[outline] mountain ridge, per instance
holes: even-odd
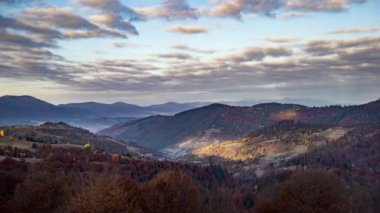
[[[21,96],[16,96],[6,95],[1,97],[0,98],[0,125],[37,125],[46,122],[57,122],[62,121],[70,124],[88,129],[94,132],[111,126],[122,121],[127,121],[159,114],[170,115],[177,113],[181,111],[196,107],[202,103],[181,103],[169,102],[164,104],[160,104],[147,106],[142,106],[121,102],[117,102],[110,104],[94,102],[72,103],[55,105],[34,97],[25,95]],[[170,108],[166,108],[168,103]]]
[[[204,140],[204,136],[212,132],[210,141],[217,140],[236,140],[248,134],[253,131],[273,124],[282,120],[293,120],[307,124],[333,125],[347,127],[355,126],[363,124],[373,124],[380,123],[380,111],[378,101],[374,101],[366,104],[350,106],[309,107],[296,104],[288,104],[270,103],[258,104],[250,107],[234,106],[230,106],[222,104],[214,104],[186,111],[167,117],[159,122],[152,122],[148,129],[141,128],[140,122],[149,123],[150,118],[146,118],[142,121],[138,120],[132,123],[112,127],[98,132],[98,134],[103,134],[120,139],[131,140],[144,146],[154,149],[163,149],[174,146],[183,146],[187,141],[196,140]]]

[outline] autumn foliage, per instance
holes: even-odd
[[[85,183],[86,186],[76,195],[74,197],[70,203],[69,211],[72,212],[84,213],[101,212],[141,212],[141,209],[139,207],[140,196],[139,187],[137,182],[129,178],[123,178],[120,176],[107,176],[104,174],[100,177],[96,178],[89,181],[89,183]]]
[[[172,213],[181,212],[183,213],[200,212],[204,211],[204,207],[202,203],[201,193],[196,185],[192,181],[191,177],[181,172],[173,171],[167,171],[159,174],[153,179],[145,184],[142,189],[142,194],[144,195],[142,198],[141,206],[144,212],[161,213]]]
[[[94,153],[78,149],[42,147],[36,149],[32,154],[40,159],[28,162],[6,158],[0,161],[0,212],[70,212],[74,213],[99,212],[173,213],[180,212],[221,213],[240,212],[244,213],[257,212],[377,212],[379,205],[380,188],[376,179],[370,179],[350,178],[353,173],[347,173],[337,169],[299,169],[295,171],[276,171],[272,174],[257,178],[252,182],[241,183],[226,172],[222,167],[213,165],[204,167],[176,162],[133,158],[123,158],[117,162],[113,161],[111,155]],[[16,154],[22,151],[18,149]]]

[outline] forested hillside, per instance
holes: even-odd
[[[307,124],[330,126],[353,127],[368,124],[376,124],[380,123],[380,100],[379,100],[362,105],[341,107],[343,106],[313,107],[309,107],[291,104],[282,104],[272,103],[255,105],[251,107],[238,107],[219,104],[213,104],[208,106],[190,110],[171,116],[162,118],[152,117],[129,123],[121,123],[107,129],[100,131],[99,134],[111,136],[115,138],[133,141],[144,146],[154,149],[161,149],[180,144],[192,140],[199,140],[212,130],[212,135],[208,137],[211,142],[213,139],[222,140],[236,140],[252,132],[274,124],[283,120],[293,120]]]

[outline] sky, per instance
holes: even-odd
[[[0,0],[0,95],[30,95],[57,104],[61,103],[93,101],[109,103],[120,101],[145,105],[170,101],[183,102],[205,101],[278,100],[286,98],[319,100],[330,103],[351,104],[365,103],[380,98],[380,0],[374,0],[90,0]]]

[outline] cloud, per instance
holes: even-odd
[[[43,41],[53,43],[54,38],[55,39],[59,39],[63,38],[63,34],[60,32],[54,29],[47,27],[36,26],[32,24],[28,24],[16,19],[7,17],[0,15],[0,29],[10,29],[14,31],[22,32],[36,35],[36,37]]]
[[[20,4],[27,4],[40,1],[41,0],[0,0],[0,4],[3,3],[11,5]]]
[[[184,53],[180,53],[176,52],[177,53],[173,53],[167,52],[169,53],[164,53],[156,54],[155,56],[159,57],[160,58],[178,59],[180,60],[189,59],[193,57],[189,54]]]
[[[320,56],[336,54],[340,53],[349,49],[355,48],[372,47],[377,46],[380,42],[380,37],[365,37],[367,38],[347,39],[324,39],[314,40],[310,41],[305,44],[305,51],[313,55]]]
[[[108,26],[106,27],[117,29],[121,31],[127,32],[132,34],[137,35],[138,33],[135,27],[128,21],[124,21],[121,16],[112,14],[103,14],[99,15],[94,15],[89,19],[98,24]]]
[[[108,13],[122,15],[127,15],[129,18],[129,20],[134,20],[139,19],[138,15],[132,8],[128,7],[123,4],[118,0],[75,0],[75,1],[88,7],[90,7],[98,10],[105,13],[110,14]]]
[[[290,9],[309,11],[316,11],[335,12],[339,12],[347,10],[349,8],[350,4],[360,3],[361,4],[367,2],[367,0],[317,0],[319,1],[311,0],[287,0],[286,3],[286,7]]]
[[[70,29],[91,30],[98,29],[98,27],[79,15],[76,15],[72,10],[63,8],[47,7],[42,7],[38,8],[28,8],[21,12],[20,16],[22,21],[26,23],[48,27],[54,27],[66,29]]]
[[[288,0],[286,3],[286,7],[293,9],[301,10],[318,11],[342,11],[346,10],[348,6],[348,2],[345,0],[317,0],[319,1],[311,0]]]
[[[269,42],[278,43],[286,43],[293,42],[299,40],[298,38],[294,37],[270,37],[262,39]]]
[[[140,16],[135,10],[131,8],[126,6],[118,0],[73,0],[79,3],[88,7],[93,8],[100,12],[100,14],[94,15],[91,18],[92,21],[99,24],[104,25],[110,28],[119,30],[134,35],[138,35],[138,32],[136,28],[131,22],[138,20],[142,20]]]
[[[116,48],[120,48],[129,47],[136,46],[136,45],[124,42],[114,42],[113,41],[112,46]]]
[[[347,10],[350,4],[357,3],[364,3],[368,0],[300,0],[228,0],[224,1],[217,1],[218,3],[211,8],[208,14],[212,16],[223,17],[233,17],[238,19],[242,19],[242,14],[247,13],[261,14],[272,17],[279,16],[284,18],[304,16],[306,14],[297,12],[298,11],[329,12],[339,12]],[[274,13],[278,11],[278,14]]]
[[[78,39],[89,38],[106,37],[110,37],[127,38],[127,36],[119,32],[110,30],[102,29],[95,29],[97,30],[87,31],[79,31],[67,30],[63,31],[64,37],[70,39]]]
[[[184,19],[196,19],[199,15],[196,9],[190,7],[186,0],[162,0],[162,6],[153,6],[141,8],[136,8],[136,11],[144,17],[147,18],[164,18],[169,20]]]
[[[339,29],[333,30],[326,32],[329,34],[347,34],[364,33],[370,33],[379,32],[380,30],[380,28],[345,28],[343,29]]]
[[[210,11],[210,15],[214,16],[223,17],[234,17],[239,19],[242,17],[242,13],[255,13],[268,15],[272,16],[272,11],[279,8],[283,5],[282,1],[278,0],[229,0],[224,2],[213,7]]]
[[[341,59],[346,61],[350,63],[358,63],[363,65],[367,67],[371,67],[371,64],[379,64],[380,54],[380,46],[378,45],[376,46],[369,46],[365,48],[357,49],[356,50],[343,52],[340,56]],[[374,71],[376,71],[377,73],[375,66],[372,66],[375,68]]]
[[[176,45],[170,46],[174,49],[186,51],[198,53],[211,54],[215,52],[214,50],[204,49],[199,49],[190,47],[187,45],[182,44],[178,44]]]
[[[299,12],[283,12],[285,13],[280,13],[277,17],[285,19],[298,18],[306,18],[311,17],[313,16],[309,13]]]
[[[25,48],[18,46],[0,44],[0,77],[32,81],[53,82],[68,92],[72,91],[105,97],[114,94],[121,95],[120,91],[127,91],[130,98],[149,98],[155,101],[164,97],[172,99],[182,98],[186,95],[186,99],[209,100],[223,99],[229,96],[236,98],[262,98],[269,95],[287,95],[302,95],[306,96],[313,94],[316,98],[325,96],[333,91],[341,97],[345,94],[358,97],[369,92],[378,95],[380,77],[378,72],[380,68],[379,37],[362,38],[342,40],[336,39],[319,39],[302,43],[296,47],[267,46],[246,48],[229,53],[222,59],[218,56],[196,60],[189,60],[192,55],[175,52],[162,53],[155,56],[174,60],[161,60],[157,62],[148,58],[134,57],[126,59],[108,60],[70,61],[60,58],[48,51],[41,51],[36,47]],[[325,55],[316,55],[312,52],[306,51],[310,43],[325,45],[329,44],[331,54]],[[294,51],[290,48],[300,48],[305,51]],[[253,60],[255,63],[239,63]],[[187,48],[183,44],[180,48]]]
[[[0,28],[0,39],[1,37],[0,43],[11,45],[15,45],[25,47],[56,47],[56,46],[50,43],[39,41],[34,40],[26,36],[11,32],[7,32],[6,30],[1,30]]]
[[[252,61],[259,61],[263,59],[267,56],[277,57],[284,56],[290,56],[292,53],[292,51],[287,49],[283,47],[249,47],[235,54],[231,54],[227,56],[223,57],[219,59],[220,61],[236,63]]]
[[[29,81],[38,80],[52,82],[59,82],[66,85],[72,84],[74,83],[75,73],[68,72],[65,65],[67,61],[62,57],[53,53],[50,51],[42,49],[46,45],[35,44],[35,41],[32,41],[18,35],[10,35],[13,40],[17,39],[13,45],[1,42],[0,43],[0,52],[11,57],[7,59],[0,57],[0,63],[6,67],[0,68],[0,76],[7,78],[22,79]],[[1,38],[7,38],[2,33]],[[79,70],[77,74],[80,74]]]
[[[196,34],[205,33],[209,30],[205,27],[199,26],[173,26],[171,27],[165,28],[166,31],[179,33],[184,34]]]
[[[77,39],[82,38],[105,37],[110,37],[127,38],[127,34],[138,34],[136,28],[127,21],[125,21],[118,15],[107,14],[99,15],[95,15],[89,20],[74,13],[72,9],[67,8],[45,7],[33,8],[28,8],[20,12],[19,17],[18,15],[19,20],[14,20],[13,28],[17,27],[21,29],[32,31],[41,34],[41,36],[50,36],[51,38],[54,32],[56,34],[54,39]],[[5,22],[9,25],[11,22],[7,19]],[[0,25],[2,20],[0,16]],[[42,32],[37,32],[38,29]],[[33,26],[40,26],[38,27],[31,27]]]
[[[156,100],[163,97],[173,98],[216,99],[232,96],[236,98],[287,94],[326,95],[340,90],[352,96],[369,91],[378,91],[380,78],[378,72],[380,68],[379,37],[366,37],[351,39],[320,39],[305,41],[289,37],[269,37],[262,40],[280,44],[284,42],[284,46],[257,46],[233,50],[226,53],[210,54],[215,51],[191,46],[192,40],[187,44],[171,45],[172,51],[145,56],[128,54],[128,58],[101,60],[102,56],[94,60],[82,61],[69,60],[57,54],[52,48],[57,48],[60,40],[96,37],[116,37],[125,38],[130,34],[136,34],[137,30],[133,25],[140,14],[127,6],[120,6],[121,1],[91,0],[77,0],[82,4],[93,9],[88,10],[61,8],[22,8],[10,17],[0,14],[0,78],[13,80],[54,84],[66,92],[77,91],[88,94],[100,94],[106,96],[126,91],[133,97]],[[246,14],[256,14],[283,17],[287,14],[296,16],[321,11],[330,12],[343,11],[349,8],[352,3],[361,3],[365,1],[339,1],[345,4],[333,4],[329,1],[323,1],[331,4],[322,7],[309,1],[300,1],[296,4],[292,1],[225,0],[217,2],[211,10],[215,16],[240,18]],[[192,8],[186,1],[165,1],[159,8],[161,13],[146,15],[145,18],[165,18],[169,20],[195,18],[201,15],[201,9]],[[174,26],[168,31],[185,34],[204,33],[209,30],[201,26]],[[361,33],[370,29],[351,30],[337,29],[331,34],[350,33]],[[124,47],[130,44],[120,41],[111,43],[115,47]],[[210,55],[199,58],[194,57],[206,53]],[[236,8],[227,4],[228,2],[237,4]],[[215,10],[217,6],[225,5],[219,11]],[[86,11],[81,16],[74,11]],[[297,41],[296,46],[285,43]]]

